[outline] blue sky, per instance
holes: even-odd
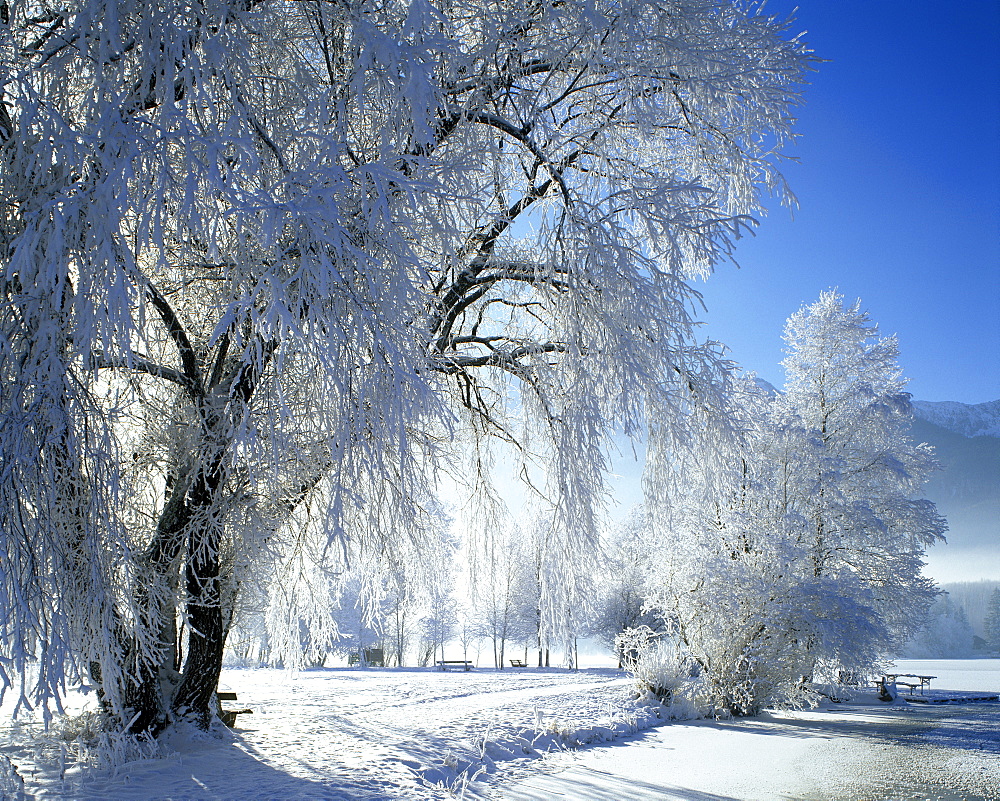
[[[734,359],[778,386],[783,382],[781,333],[785,318],[832,286],[851,300],[860,297],[883,334],[895,333],[900,337],[902,365],[915,398],[976,403],[1000,398],[1000,6],[993,0],[952,3],[886,0],[800,0],[794,27],[827,63],[819,64],[798,114],[800,139],[788,152],[801,160],[784,170],[801,205],[792,218],[780,207],[763,220],[756,237],[740,242],[736,256],[741,269],[723,265],[707,283],[699,286],[708,304],[703,335],[726,342]],[[768,12],[787,17],[796,4],[783,0],[767,4]]]

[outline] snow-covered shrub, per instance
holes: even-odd
[[[667,706],[681,699],[688,702],[694,702],[702,684],[700,667],[672,640],[652,631],[648,626],[627,629],[616,637],[616,647],[623,656],[623,668],[635,678],[640,695],[652,696]]]
[[[55,717],[45,729],[32,731],[30,736],[38,762],[59,765],[61,773],[74,766],[112,771],[127,763],[164,756],[166,752],[157,740],[144,733],[136,735],[110,730],[105,721],[105,712],[90,710],[77,715],[64,715]]]
[[[740,717],[757,715],[764,707],[787,704],[796,704],[806,701],[807,685],[801,680],[803,663],[801,649],[772,637],[767,631],[760,631],[759,636],[753,637],[741,632],[731,641],[730,647],[717,652],[707,675],[712,703],[718,713]]]
[[[15,767],[6,756],[0,755],[0,798],[4,798],[19,799],[24,797],[24,780],[18,773]]]

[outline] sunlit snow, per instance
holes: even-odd
[[[438,671],[427,669],[332,669],[290,673],[269,669],[228,669],[222,683],[252,709],[232,734],[177,732],[163,743],[161,759],[123,764],[111,770],[83,770],[74,762],[75,745],[41,737],[29,742],[30,727],[5,729],[1,753],[10,758],[24,780],[25,798],[85,801],[221,801],[474,798],[516,800],[566,798],[600,801],[614,799],[762,799],[1000,799],[1000,743],[997,704],[936,705],[880,704],[871,692],[860,692],[850,701],[809,710],[771,711],[758,718],[726,721],[669,720],[668,710],[631,699],[631,682],[615,669]],[[1000,659],[897,663],[901,672],[931,672],[933,694],[955,691],[1000,692]]]

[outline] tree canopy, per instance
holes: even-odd
[[[725,259],[770,192],[788,199],[777,165],[811,55],[785,24],[746,4],[685,0],[500,0],[496,2],[219,0],[191,3],[6,0],[0,22],[0,533],[0,684],[31,704],[59,695],[67,679],[87,675],[98,686],[112,726],[150,733],[185,715],[206,726],[235,604],[248,590],[304,573],[350,538],[379,553],[433,529],[434,472],[452,465],[474,488],[488,486],[488,460],[477,456],[468,470],[453,449],[500,438],[540,457],[555,529],[592,537],[603,496],[606,438],[617,428],[634,435],[650,419],[673,431],[691,406],[711,406],[724,366],[716,349],[696,342],[692,322],[700,297],[688,282]]]

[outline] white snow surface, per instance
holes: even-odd
[[[460,798],[523,801],[530,799],[731,801],[829,799],[856,801],[883,799],[1000,800],[1000,704],[881,704],[871,692],[857,692],[851,700],[810,710],[773,711],[754,719],[726,721],[671,721],[667,709],[631,698],[631,681],[613,669],[452,671],[336,668],[290,673],[268,669],[226,669],[222,689],[234,690],[254,714],[241,716],[235,732],[176,731],[163,742],[161,758],[129,762],[112,769],[84,769],[73,759],[75,744],[29,734],[36,726],[0,730],[0,799],[17,798],[17,777],[5,773],[6,757],[24,782],[22,799],[71,799],[75,801],[287,801]],[[899,661],[897,671],[936,676],[932,691],[1000,692],[1000,660]]]
[[[978,404],[968,404],[952,401],[933,402],[929,401],[913,401],[914,412],[916,416],[941,427],[966,437],[985,436],[1000,437],[1000,399]]]

